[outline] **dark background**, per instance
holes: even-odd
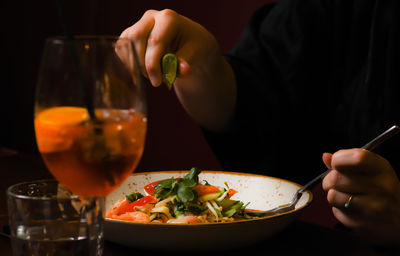
[[[56,0],[41,0],[39,1],[2,1],[2,34],[5,44],[2,48],[2,77],[0,103],[1,119],[0,147],[6,147],[22,152],[37,152],[34,135],[33,120],[34,91],[44,42],[47,37],[64,34],[59,22]],[[70,20],[71,31],[76,34],[119,35],[124,29],[138,21],[147,9],[161,10],[165,8],[170,8],[191,19],[201,24],[215,35],[220,44],[222,51],[227,52],[234,46],[254,10],[272,0],[254,0],[250,1],[230,0],[203,0],[199,1],[165,0],[138,1],[116,0],[112,1],[98,0],[65,0],[65,8]],[[185,169],[198,166],[204,169],[221,169],[220,165],[205,142],[200,130],[192,121],[182,109],[173,92],[166,90],[165,87],[154,88],[147,86],[149,121],[147,140],[144,155],[136,171],[168,169]]]

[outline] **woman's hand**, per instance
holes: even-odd
[[[179,62],[178,76],[173,85],[180,101],[186,110],[197,123],[211,130],[223,130],[228,126],[233,112],[236,98],[236,90],[235,81],[232,69],[222,55],[217,42],[213,35],[199,24],[171,10],[166,9],[161,11],[150,10],[145,13],[139,21],[122,32],[121,37],[133,39],[137,50],[142,73],[145,77],[149,78],[153,86],[159,86],[162,81],[161,68],[160,64],[162,56],[167,53],[176,53]]]
[[[349,228],[353,229],[364,238],[371,242],[378,244],[395,244],[400,245],[400,182],[395,172],[389,162],[381,156],[367,150],[356,148],[337,151],[334,155],[326,153],[323,156],[323,160],[327,167],[334,169],[323,179],[323,187],[327,194],[327,200],[332,206],[334,216],[342,223]]]
[[[173,52],[179,57],[180,61],[179,74],[183,77],[189,72],[190,66],[197,64],[201,65],[208,62],[207,58],[211,56],[219,55],[219,50],[218,45],[214,37],[202,26],[172,10],[167,9],[162,11],[150,10],[146,11],[140,20],[130,27],[124,30],[120,36],[129,38],[134,40],[136,49],[137,50],[143,74],[150,79],[153,86],[158,86],[162,83],[160,61],[163,55],[169,52]]]

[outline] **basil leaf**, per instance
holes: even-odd
[[[184,176],[184,179],[189,180],[193,180],[197,184],[199,180],[198,175],[199,175],[201,171],[202,170],[196,167],[193,167],[189,172],[189,173]]]
[[[167,179],[159,181],[157,185],[156,184],[155,188],[161,188],[170,189],[172,188],[174,183],[175,183],[175,179],[171,178],[173,179]]]
[[[172,178],[173,179],[167,179],[159,181],[157,185],[154,187],[156,191],[155,191],[154,195],[156,195],[161,198],[164,198],[175,192],[175,188],[179,181],[180,180],[176,179]]]
[[[199,179],[198,175],[201,173],[201,169],[194,167],[181,179],[177,179],[173,178],[159,181],[155,187],[155,191],[156,190],[154,194],[161,198],[165,198],[171,194],[176,194],[181,201],[184,202],[194,201],[197,197],[197,193],[191,189],[197,185]]]
[[[134,192],[130,193],[132,194],[126,195],[126,199],[130,201],[131,202],[133,202],[143,197],[145,197],[140,193]]]
[[[199,183],[194,180],[184,179],[180,182],[180,184],[178,185],[187,187],[191,188],[194,187]]]
[[[177,191],[177,195],[181,201],[185,203],[186,202],[191,201],[195,199],[195,195],[191,188],[187,187],[182,184],[179,184]]]

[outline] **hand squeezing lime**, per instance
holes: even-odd
[[[166,53],[162,58],[161,62],[162,80],[164,84],[169,88],[167,89],[171,89],[174,82],[176,78],[178,70],[178,60],[176,55],[172,53]]]

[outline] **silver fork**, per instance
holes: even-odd
[[[319,175],[297,190],[292,199],[288,204],[281,205],[272,209],[264,211],[247,212],[248,215],[258,217],[262,217],[274,215],[290,211],[294,209],[303,192],[311,185],[318,181],[322,178],[332,170],[332,168],[330,168],[325,171]],[[363,146],[362,148],[368,150],[372,151],[376,147],[399,132],[400,132],[400,126],[395,125],[390,128]]]

